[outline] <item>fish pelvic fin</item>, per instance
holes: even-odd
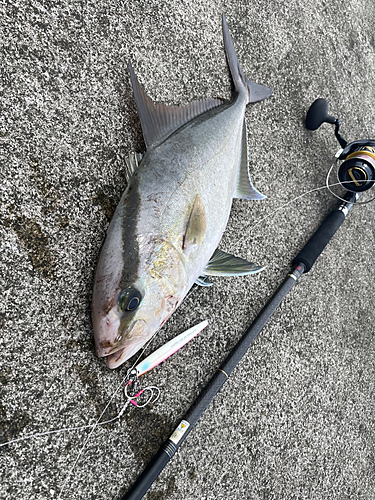
[[[204,274],[207,276],[242,276],[257,273],[263,270],[265,268],[258,265],[247,261],[247,260],[237,257],[217,249],[204,269]]]
[[[261,101],[269,97],[272,93],[273,89],[250,81],[243,75],[235,50],[232,38],[226,21],[225,14],[222,14],[222,24],[224,44],[226,56],[233,84],[234,90],[240,93],[245,91],[247,94],[247,103],[253,103]]]

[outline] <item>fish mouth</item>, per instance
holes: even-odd
[[[106,361],[107,367],[110,369],[114,369],[118,367],[134,355],[144,343],[143,341],[135,343],[126,346],[119,350],[107,356]]]
[[[123,355],[126,348],[127,347],[125,347],[113,353],[108,355],[107,355],[106,359],[107,367],[112,369],[118,366],[122,363],[121,359]]]
[[[131,324],[120,340],[113,342],[107,340],[101,342],[98,352],[100,352],[100,357],[107,357],[107,366],[110,368],[115,368],[117,367],[135,354],[149,338],[147,324],[144,320],[138,319]]]
[[[119,350],[122,346],[118,346],[118,342],[117,338],[118,332],[121,322],[119,314],[116,311],[112,310],[105,316],[100,318],[95,318],[93,321],[96,349],[96,353],[98,357],[104,357],[108,355],[113,348],[118,347]]]
[[[137,323],[141,321],[145,323],[143,320],[137,320],[132,323],[123,334],[119,334],[119,329],[121,325],[121,319],[118,317],[111,321],[108,317],[102,319],[102,323],[106,325],[106,330],[102,336],[101,340],[97,341],[97,357],[106,357],[117,352],[117,351],[122,350],[125,346],[129,337],[136,334],[142,328],[136,328]]]

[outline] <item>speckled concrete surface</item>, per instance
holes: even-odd
[[[95,430],[71,473],[72,468],[87,436],[88,430],[42,437],[0,448],[0,497],[6,499],[117,499],[127,490],[288,271],[293,256],[337,202],[324,190],[314,192],[274,214],[276,209],[302,193],[323,185],[332,155],[339,149],[329,125],[312,134],[302,124],[308,107],[318,96],[329,99],[331,113],[344,119],[343,134],[350,140],[375,137],[375,7],[371,0],[325,1],[224,2],[89,1],[5,1],[1,8],[1,98],[0,131],[1,176],[0,341],[0,438],[2,442],[27,434],[96,422],[126,372],[127,365],[111,373],[94,354],[90,309],[94,270],[108,223],[125,186],[124,156],[144,148],[126,65],[130,56],[142,83],[153,98],[171,104],[209,96],[229,97],[229,81],[223,50],[220,16],[225,11],[244,72],[249,78],[274,87],[273,97],[247,109],[253,181],[269,198],[260,203],[235,200],[221,248],[268,265],[263,274],[250,278],[216,279],[212,289],[197,289],[190,295],[150,346],[150,351],[200,319],[210,319],[210,327],[182,351],[144,377],[143,384],[158,384],[163,394],[158,402],[144,410],[129,409],[121,421]],[[244,499],[374,500],[375,496],[374,419],[375,350],[373,292],[374,204],[356,208],[309,274],[293,289],[178,453],[147,494],[147,500]],[[114,417],[123,405],[122,396],[117,395],[104,416]]]

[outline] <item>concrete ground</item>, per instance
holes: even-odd
[[[268,266],[257,277],[216,278],[211,289],[195,289],[151,344],[149,352],[188,327],[207,317],[211,324],[199,337],[168,361],[143,377],[142,385],[157,385],[163,394],[155,404],[144,409],[129,408],[121,420],[95,430],[76,461],[90,431],[83,430],[32,439],[0,448],[0,497],[6,499],[119,499],[140,473],[289,270],[291,260],[337,202],[325,189],[308,194],[276,213],[277,208],[303,193],[323,185],[332,155],[339,149],[329,124],[312,133],[303,127],[308,106],[318,97],[328,98],[331,113],[343,119],[342,133],[349,140],[375,137],[375,6],[371,0],[301,2],[297,0],[215,1],[32,1],[8,0],[1,6],[1,98],[0,131],[1,176],[0,339],[0,438],[2,442],[29,434],[96,422],[123,378],[130,363],[112,372],[95,355],[90,313],[94,271],[109,221],[125,187],[124,158],[129,152],[145,150],[126,65],[130,57],[142,83],[153,99],[176,104],[210,96],[229,97],[229,80],[222,44],[221,13],[225,11],[243,71],[250,79],[274,87],[273,97],[247,109],[252,174],[255,185],[269,197],[263,202],[236,201],[220,248]],[[291,291],[180,450],[147,494],[146,500],[244,500],[371,500],[375,499],[374,284],[375,203],[355,208],[314,267]],[[111,402],[103,418],[114,418],[125,402],[120,392]]]

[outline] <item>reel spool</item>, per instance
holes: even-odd
[[[337,176],[339,181],[348,191],[355,192],[362,192],[368,190],[373,186],[375,178],[375,147],[373,147],[369,144],[362,146],[357,146],[354,151],[346,156],[344,161],[340,165]],[[374,141],[368,141],[369,143]]]
[[[339,150],[328,173],[326,181],[327,187],[332,194],[341,200],[346,201],[333,192],[329,186],[329,179],[334,167],[338,167],[337,178],[342,187],[351,192],[356,193],[361,193],[372,188],[375,182],[375,140],[360,140],[348,144],[339,131],[342,120],[333,117],[328,114],[328,102],[324,99],[317,99],[309,108],[306,118],[306,127],[310,130],[315,130],[320,127],[323,123],[335,124],[335,134],[338,141],[343,149]],[[375,199],[373,198],[365,202],[355,202],[359,204],[369,203]]]

